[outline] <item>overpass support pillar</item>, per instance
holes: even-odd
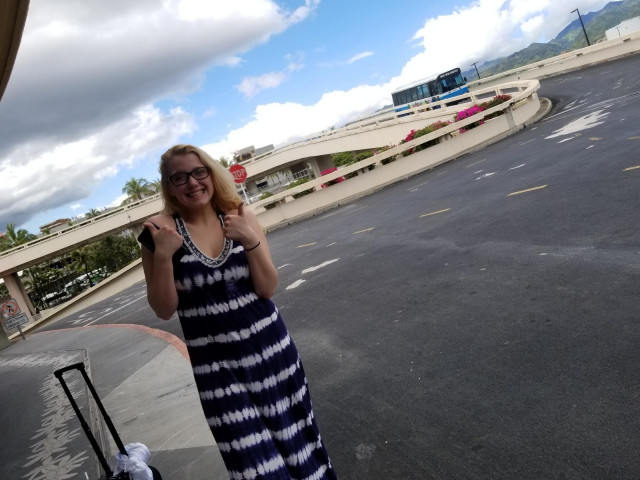
[[[35,313],[35,309],[24,288],[19,278],[17,273],[13,273],[3,278],[3,279],[11,297],[15,299],[20,308],[21,312],[25,313],[30,322],[33,320],[33,314]],[[8,347],[11,343],[6,332],[3,327],[0,327],[0,350]]]
[[[30,319],[36,313],[35,308],[24,287],[17,273],[13,273],[8,276],[3,278],[5,284],[9,292],[10,296],[16,300],[22,312],[26,313]]]
[[[0,326],[0,350],[1,350],[10,346],[11,345],[11,341],[10,341],[6,332],[2,326]]]
[[[515,120],[514,119],[512,107],[510,107],[505,110],[505,114],[508,125],[509,130],[513,130],[516,126]]]
[[[308,163],[310,165],[314,178],[319,178],[321,175],[321,171],[319,167],[318,162],[316,158],[311,158]]]

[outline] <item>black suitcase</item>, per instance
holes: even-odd
[[[83,377],[85,382],[88,387],[95,402],[98,407],[105,422],[117,446],[120,453],[127,455],[125,448],[92,383],[87,374],[84,363],[80,362],[57,370],[53,373],[58,379],[74,410],[78,418],[85,433],[93,448],[104,471],[104,475],[100,476],[100,480],[127,480],[130,478],[127,472],[123,472],[115,476],[93,434],[78,407],[63,377],[63,373],[73,370],[79,370]],[[154,467],[149,466],[155,480],[163,480],[160,474]]]

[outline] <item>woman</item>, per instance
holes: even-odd
[[[176,145],[161,156],[160,171],[165,213],[151,218],[143,224],[151,233],[155,248],[142,247],[142,260],[147,286],[148,301],[158,317],[168,320],[176,310],[181,323],[204,413],[218,445],[231,479],[336,479],[314,419],[307,383],[297,351],[275,306],[269,299],[275,292],[278,278],[265,236],[254,214],[244,209],[230,174],[216,161],[199,148],[188,145]]]

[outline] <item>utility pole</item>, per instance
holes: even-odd
[[[577,9],[571,11],[571,13],[577,12],[579,17],[580,22],[582,26],[583,31],[587,42],[588,46],[590,46],[590,42],[583,22],[578,8],[575,8]]]
[[[478,77],[479,80],[480,78],[480,77],[476,64],[479,62],[474,62],[472,65],[474,66]]]

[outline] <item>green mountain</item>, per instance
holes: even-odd
[[[482,78],[552,57],[562,53],[587,46],[585,36],[580,21],[577,17],[573,22],[566,27],[552,40],[546,43],[534,43],[523,49],[509,56],[486,62],[478,66],[478,70]],[[606,40],[605,31],[619,24],[623,21],[640,15],[640,0],[612,1],[596,12],[590,12],[581,16],[591,45]],[[470,80],[477,78],[476,69],[469,69],[462,74]]]

